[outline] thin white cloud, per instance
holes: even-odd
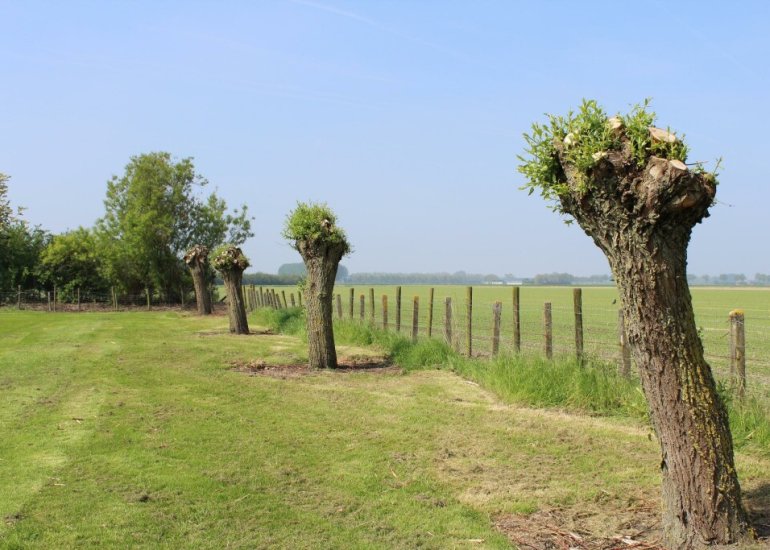
[[[478,65],[484,65],[476,60],[461,52],[447,48],[439,44],[411,35],[402,32],[381,24],[373,19],[324,3],[316,2],[312,0],[287,0],[288,2],[333,14],[365,24],[383,32],[413,43],[418,44],[461,61]],[[486,67],[492,70],[493,67]]]

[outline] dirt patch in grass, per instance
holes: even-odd
[[[270,329],[250,329],[250,333],[243,335],[236,335],[240,338],[244,336],[279,336]],[[205,330],[196,332],[196,335],[204,337],[207,336],[215,336],[230,335],[229,330],[223,329],[221,330]]]
[[[334,374],[347,374],[357,372],[369,372],[374,374],[387,375],[400,374],[404,371],[399,367],[392,364],[385,358],[381,357],[339,357],[337,369],[310,369],[307,364],[297,364],[275,365],[262,360],[231,362],[231,370],[244,373],[253,376],[266,376],[284,379],[327,373]]]
[[[517,547],[541,550],[560,549],[613,550],[619,549],[664,550],[660,542],[660,522],[658,506],[651,503],[651,505],[620,513],[614,520],[620,529],[618,534],[608,537],[596,536],[593,523],[607,518],[600,515],[593,517],[591,512],[565,509],[541,510],[528,515],[518,514],[507,515],[496,518],[495,527],[506,535]]]

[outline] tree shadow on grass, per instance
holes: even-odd
[[[749,490],[744,491],[743,498],[745,506],[749,515],[749,519],[756,532],[757,536],[764,541],[770,542],[770,483],[763,483]]]

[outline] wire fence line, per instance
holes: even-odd
[[[355,319],[405,334],[444,339],[460,352],[477,356],[490,356],[496,353],[522,353],[563,357],[577,355],[623,365],[624,350],[619,325],[617,304],[588,299],[578,314],[582,327],[579,344],[576,306],[562,291],[560,299],[536,301],[533,295],[542,298],[548,289],[535,291],[533,287],[495,288],[447,286],[383,286],[358,288],[336,287],[333,307],[335,317]],[[760,386],[770,395],[770,300],[764,300],[764,295],[758,308],[745,308],[739,323],[743,340],[740,350],[736,350],[734,329],[729,308],[695,303],[696,324],[704,346],[705,355],[719,379],[730,380],[735,369],[736,355],[739,351],[751,384]],[[153,293],[124,294],[111,290],[107,292],[72,291],[65,295],[46,290],[19,290],[0,294],[0,307],[50,311],[97,311],[151,309],[192,309],[196,306],[194,292],[187,293],[181,302],[172,303]],[[248,308],[302,306],[302,297],[296,286],[264,287],[245,285],[243,294]],[[513,295],[521,295],[517,316]],[[550,313],[548,322],[545,318],[546,302]],[[596,294],[593,289],[586,289],[586,295]]]
[[[161,295],[150,292],[136,293],[123,293],[113,290],[107,292],[101,291],[96,292],[77,289],[66,294],[48,290],[20,290],[9,292],[0,292],[0,307],[55,312],[69,312],[110,311],[144,309],[195,309],[195,297],[193,292],[184,295],[182,301],[170,301]],[[216,291],[212,294],[216,299]]]
[[[523,297],[532,287],[522,287],[519,291],[499,289],[495,292],[478,292],[476,287],[378,287],[358,288],[336,287],[333,303],[334,317],[364,322],[409,336],[440,338],[448,342],[459,352],[476,356],[490,356],[496,353],[520,353],[558,357],[577,356],[580,350],[582,358],[614,363],[623,368],[624,356],[630,356],[620,324],[619,305],[611,303],[600,305],[590,300],[577,311],[574,303],[544,301],[539,303],[520,301],[517,332],[513,294],[517,292]],[[731,383],[740,365],[748,371],[749,383],[770,394],[770,307],[744,311],[738,323],[744,340],[740,350],[736,350],[733,333],[735,324],[729,308],[695,305],[695,316],[705,355],[718,379]],[[283,307],[299,302],[301,298],[295,287],[255,287],[250,307]],[[546,302],[550,313],[550,320],[546,321]],[[578,339],[578,324],[582,325],[580,343]],[[627,357],[629,371],[636,369]],[[545,291],[538,289],[538,297]]]

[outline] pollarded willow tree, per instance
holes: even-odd
[[[228,305],[229,328],[231,333],[240,334],[248,334],[249,330],[242,290],[242,279],[243,271],[250,265],[248,260],[239,247],[232,245],[221,245],[212,254],[212,266],[221,273],[223,278]]]
[[[301,255],[307,269],[307,275],[304,292],[306,305],[307,327],[309,350],[309,364],[311,368],[334,368],[338,367],[333,331],[332,308],[333,289],[339,264],[342,258],[350,252],[351,248],[344,231],[336,225],[336,216],[326,204],[298,203],[297,207],[287,216],[283,235]]]
[[[686,252],[693,227],[707,216],[716,194],[716,175],[686,164],[687,147],[673,132],[654,127],[655,115],[647,110],[648,103],[634,108],[628,115],[609,118],[594,101],[584,101],[577,115],[550,116],[548,124],[533,124],[532,135],[526,135],[528,157],[521,157],[520,171],[528,178],[527,188],[554,202],[556,211],[572,217],[605,253],[615,277],[627,325],[628,337],[650,410],[651,420],[662,449],[663,525],[667,544],[673,548],[691,548],[733,543],[750,536],[733,459],[733,445],[725,406],[719,396],[696,329],[686,274]]]
[[[209,273],[208,258],[209,250],[205,245],[196,244],[185,253],[183,259],[190,271],[194,286],[198,313],[200,315],[210,315],[212,312],[212,305],[211,294],[207,279]]]

